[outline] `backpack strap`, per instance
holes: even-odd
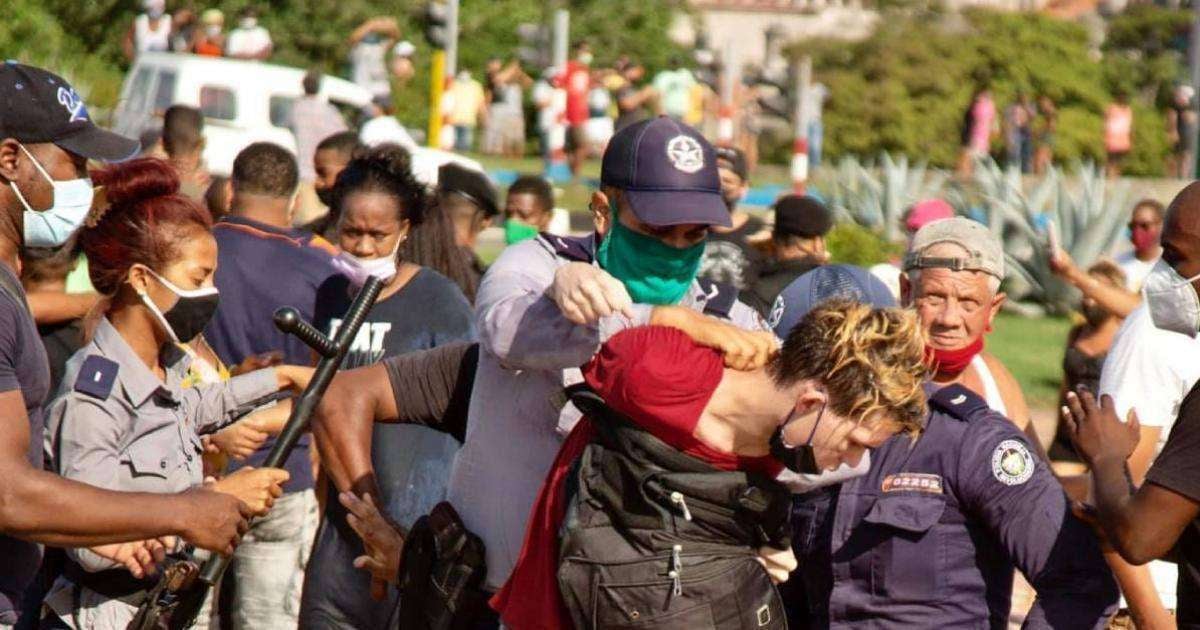
[[[704,314],[725,319],[729,319],[733,309],[738,299],[738,291],[733,285],[717,282],[699,277],[697,281],[705,296],[705,301],[703,310]]]
[[[574,262],[592,263],[594,259],[591,243],[589,237],[579,237],[563,236],[542,232],[539,236],[551,246],[558,257]]]
[[[948,415],[961,421],[968,422],[980,419],[994,413],[985,400],[974,392],[959,384],[952,384],[938,390],[929,397],[929,403],[932,408]]]

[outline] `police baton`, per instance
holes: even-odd
[[[274,323],[281,331],[296,336],[317,353],[321,358],[307,387],[296,400],[288,420],[263,464],[264,467],[279,467],[287,460],[307,426],[311,416],[337,371],[354,339],[383,287],[384,281],[371,275],[360,290],[349,308],[342,325],[332,340],[304,320],[295,308],[283,307],[274,313]],[[191,626],[205,597],[227,568],[230,558],[213,554],[198,571],[193,562],[177,562],[166,569],[158,584],[152,589],[126,630],[158,630],[164,628],[180,630]]]
[[[281,467],[294,449],[301,435],[307,427],[312,414],[336,373],[356,335],[382,289],[384,281],[370,275],[347,311],[343,323],[332,340],[304,320],[295,308],[287,307],[281,308],[274,313],[274,323],[281,331],[296,336],[321,356],[314,373],[307,387],[295,402],[289,418],[264,462],[262,467],[275,468]],[[199,576],[204,588],[212,588],[229,564],[230,557],[214,555],[205,564]]]

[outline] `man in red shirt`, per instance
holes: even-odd
[[[591,74],[590,65],[594,59],[587,41],[580,41],[575,46],[573,59],[567,63],[564,71],[559,77],[559,87],[566,90],[566,119],[568,126],[566,141],[566,148],[570,167],[573,177],[578,177],[583,162],[587,156],[588,147],[584,126],[589,117],[587,98],[591,85]]]
[[[787,451],[798,445],[812,446],[819,469],[831,469],[842,463],[856,465],[867,449],[877,447],[897,432],[919,433],[925,417],[923,337],[914,314],[894,309],[879,309],[846,301],[830,301],[814,309],[788,335],[777,357],[752,370],[729,369],[718,350],[675,327],[653,326],[626,330],[610,338],[583,369],[584,380],[612,409],[668,445],[719,470],[752,472],[782,479],[784,464],[773,455],[773,436],[781,429],[780,440]],[[567,507],[572,468],[605,420],[588,415],[566,439],[536,501],[520,557],[508,582],[491,602],[506,626],[516,629],[560,630],[573,627],[559,590],[558,574],[561,527]],[[789,553],[769,546],[758,550],[766,570],[779,583],[796,563]],[[678,613],[667,604],[666,617]],[[669,539],[670,531],[655,533]]]

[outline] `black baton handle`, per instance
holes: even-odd
[[[349,348],[383,287],[383,281],[376,277],[370,276],[353,301],[336,336],[332,341],[300,318],[294,309],[281,309],[275,313],[275,324],[285,332],[294,334],[322,356],[306,389],[296,400],[288,420],[263,464],[264,467],[279,467],[289,456],[307,425],[314,410],[337,371]],[[205,587],[213,586],[229,564],[229,558],[214,554],[204,565],[199,576]]]
[[[296,309],[292,307],[284,307],[277,310],[273,316],[274,323],[279,330],[297,337],[322,357],[330,358],[336,355],[338,349],[335,343],[326,336],[304,320]]]

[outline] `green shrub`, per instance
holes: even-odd
[[[867,267],[883,262],[888,262],[903,253],[903,245],[888,242],[881,234],[852,222],[844,222],[836,225],[826,236],[826,245],[832,256],[832,262],[850,264]]]

